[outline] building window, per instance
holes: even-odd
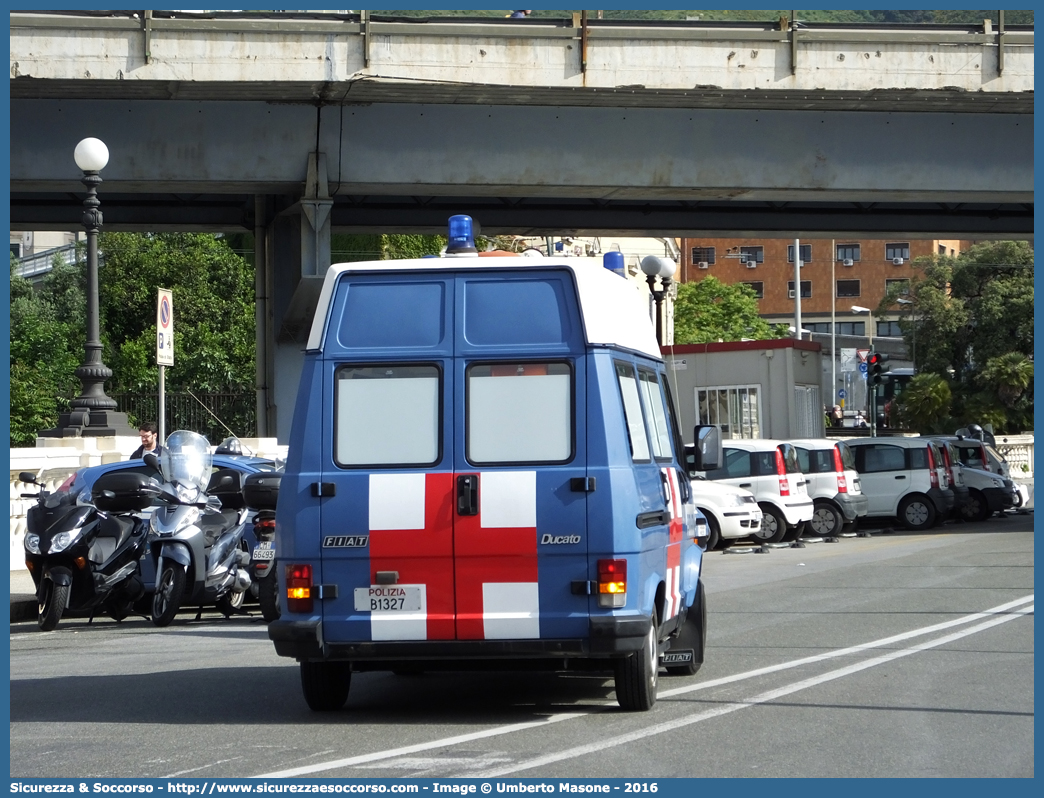
[[[11,250],[11,254],[16,258],[21,258],[21,244],[17,243],[10,243]]]
[[[901,258],[908,261],[910,257],[909,243],[886,243],[885,248],[886,251],[885,258],[890,261],[897,258]]]
[[[909,279],[885,279],[885,288],[887,293],[895,284],[901,286],[898,294],[905,296],[910,294],[909,285]]]
[[[817,322],[811,323],[803,322],[803,328],[813,333],[830,334],[830,322]]]
[[[699,424],[712,424],[720,426],[723,438],[761,438],[759,394],[759,386],[746,385],[744,386],[724,386],[696,389],[696,401]]]
[[[861,321],[857,322],[838,322],[836,326],[836,334],[840,335],[861,336],[865,336],[865,322]]]
[[[836,285],[836,296],[840,298],[843,297],[859,297],[861,294],[861,281],[857,279],[851,280],[837,280]]]
[[[938,245],[938,254],[941,255],[945,256],[946,254],[946,250],[947,248],[943,245]]]
[[[764,250],[762,246],[754,246],[750,247],[740,247],[741,262],[752,261],[758,263],[764,263]]]
[[[876,321],[876,331],[875,335],[881,337],[902,337],[902,332],[898,321],[893,320],[891,321]]]
[[[860,244],[845,244],[843,245],[838,245],[836,259],[840,261],[850,260],[854,262],[860,261]]]
[[[753,290],[757,299],[762,299],[764,296],[763,281],[757,281],[755,282],[745,282],[740,284],[751,287]]]
[[[712,265],[715,263],[715,247],[694,247],[692,250],[692,264],[696,265],[702,262]]]
[[[802,263],[808,263],[812,261],[811,248],[811,244],[807,245],[800,245],[800,255]],[[794,259],[793,245],[789,245],[787,249],[787,259],[789,263],[793,263]]]
[[[812,295],[812,285],[811,281],[801,280],[801,298],[810,298]],[[788,281],[788,296],[793,299],[794,291],[794,281]]]

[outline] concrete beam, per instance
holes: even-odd
[[[328,155],[330,194],[581,198],[599,200],[1030,203],[1033,197],[1033,119],[1024,115],[630,109],[383,104],[316,108],[258,103],[227,103],[12,100],[11,107],[11,192],[78,192],[77,172],[71,153],[80,137],[91,134],[105,140],[111,152],[103,192],[301,194],[305,186],[307,155],[317,147]]]

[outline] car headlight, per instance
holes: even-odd
[[[64,531],[53,537],[50,546],[50,554],[59,553],[67,549],[79,536],[82,530],[81,526],[69,531]]]
[[[41,554],[39,546],[40,539],[38,534],[32,533],[27,533],[24,538],[24,546],[27,551],[34,554]]]
[[[993,480],[994,487],[1003,488],[1005,483],[1001,480]]]
[[[743,505],[745,497],[741,494],[728,494],[723,497],[723,505],[730,507],[738,507]]]

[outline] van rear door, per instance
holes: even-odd
[[[323,595],[323,638],[328,642],[512,639],[586,636],[587,597],[570,594],[571,582],[586,579],[586,441],[582,412],[585,385],[584,346],[575,289],[569,271],[476,270],[465,277],[453,272],[346,273],[335,292],[324,351],[325,417],[333,421],[320,491],[323,584],[337,584],[337,596]]]

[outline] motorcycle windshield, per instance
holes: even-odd
[[[192,486],[204,492],[208,485],[212,469],[212,456],[207,439],[199,434],[189,431],[176,431],[168,437],[160,457],[161,475],[166,482],[177,483],[183,486]]]

